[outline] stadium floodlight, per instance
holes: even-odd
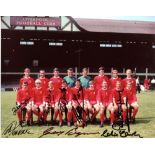
[[[121,48],[122,46],[122,44],[118,44],[117,47]]]
[[[152,45],[152,48],[155,48],[155,45]]]
[[[106,44],[106,47],[111,47],[111,44]]]
[[[20,45],[26,45],[26,41],[20,41]]]
[[[112,47],[117,47],[117,44],[112,44]]]
[[[34,45],[34,42],[32,41],[27,41],[26,44],[29,45]]]
[[[49,46],[63,46],[63,43],[61,42],[49,42]]]

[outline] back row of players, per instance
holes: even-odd
[[[72,122],[76,125],[77,119],[76,110],[80,107],[85,109],[81,111],[82,115],[82,119],[86,124],[88,111],[91,116],[92,123],[93,121],[99,113],[100,123],[100,127],[104,127],[104,122],[106,118],[105,110],[110,111],[110,124],[113,125],[117,118],[116,114],[118,110],[118,106],[119,102],[124,103],[120,106],[122,106],[122,114],[123,122],[126,123],[127,108],[125,104],[128,99],[128,105],[133,108],[131,121],[135,121],[135,117],[137,113],[139,107],[137,102],[136,93],[136,82],[132,75],[131,69],[126,69],[126,78],[122,79],[118,76],[118,71],[115,69],[112,70],[112,76],[109,80],[108,77],[104,75],[104,67],[100,67],[98,76],[97,76],[92,80],[90,76],[88,76],[88,69],[83,67],[82,74],[77,80],[74,74],[73,70],[74,69],[70,68],[66,71],[68,75],[62,79],[59,75],[59,71],[57,67],[53,71],[53,76],[49,80],[45,76],[45,70],[40,70],[39,78],[35,80],[30,76],[30,69],[26,68],[24,71],[24,77],[20,79],[20,84],[18,89],[16,102],[18,106],[26,103],[25,107],[27,111],[27,124],[30,125],[31,116],[32,113],[38,116],[38,124],[42,119],[43,123],[47,123],[47,118],[49,111],[49,107],[53,113],[51,117],[54,123],[59,115],[59,126],[63,126],[63,113],[65,108],[67,109],[66,118],[68,126],[71,126]],[[22,124],[21,109],[20,107],[17,112],[18,119],[20,124]]]

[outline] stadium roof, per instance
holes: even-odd
[[[122,33],[136,33],[151,34],[155,34],[155,22],[151,21],[143,21],[125,20],[121,20],[103,19],[96,19],[78,18],[74,18],[77,23],[78,24],[83,28],[88,31],[95,32],[105,32]]]

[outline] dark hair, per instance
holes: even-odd
[[[101,66],[100,68],[99,66],[99,72],[101,70],[105,70],[105,68]]]
[[[73,71],[73,68],[68,68],[67,71]]]
[[[59,71],[59,69],[57,68],[55,68],[54,67],[53,72],[55,71]]]
[[[64,80],[63,79],[62,84],[67,84],[68,86],[68,84],[66,80]]]
[[[86,67],[81,70],[83,71],[85,70],[88,71],[88,67],[87,69]]]

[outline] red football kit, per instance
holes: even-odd
[[[62,102],[64,100],[65,103],[67,101],[68,102],[72,100],[72,92],[71,88],[66,87],[68,88],[63,88],[59,89],[60,91],[59,90],[60,95],[59,95]]]
[[[137,99],[135,91],[131,89],[127,89],[125,88],[123,92],[123,97],[126,97],[129,105],[133,104],[132,103],[137,101]]]
[[[131,77],[132,78],[127,78],[123,79],[123,84],[124,88],[126,88],[127,82],[131,82],[132,86],[132,88],[136,93],[136,80],[135,79]]]
[[[54,88],[57,89],[61,88],[62,83],[63,79],[59,77],[54,77],[54,76],[50,78],[50,81],[54,82],[53,83]]]
[[[97,99],[97,100],[103,104],[104,106],[108,106],[110,102],[111,103],[112,102],[111,93],[111,91],[107,89],[105,89],[105,90],[101,88],[98,92]]]
[[[114,78],[112,77],[109,81],[109,86],[111,90],[115,88],[116,86],[116,82],[118,81],[122,83],[122,82],[121,78],[117,77],[118,78]]]
[[[23,82],[27,82],[28,84],[28,88],[31,89],[35,86],[34,79],[30,77],[25,77],[24,75],[24,77],[20,79],[19,88],[23,88],[22,87]]]
[[[45,95],[43,88],[42,87],[38,88],[34,87],[36,88],[33,88],[32,93],[32,101],[34,101],[34,104],[38,105],[38,106],[42,104],[43,103],[44,93]]]
[[[147,89],[148,91],[149,87],[149,83],[150,83],[148,79],[145,79],[144,81],[144,85],[145,89]]]
[[[115,101],[117,105],[121,100],[121,103],[124,103],[123,98],[123,90],[122,89],[120,90],[113,89],[111,92],[112,97]]]
[[[37,78],[41,81],[41,86],[45,91],[48,87],[48,85],[49,79],[45,78],[46,77],[43,78],[39,77],[41,78]]]
[[[31,92],[28,88],[24,89],[22,89],[22,88],[18,90],[17,95],[16,102],[20,103],[20,104],[31,99]]]
[[[55,103],[59,101],[60,95],[60,91],[56,89],[56,91],[54,88],[52,89],[49,88],[45,90],[44,101],[49,103],[50,105],[54,105]]]
[[[90,104],[92,105],[96,104],[97,94],[94,88],[88,88],[86,91],[86,99],[89,100]]]
[[[101,89],[103,80],[107,81],[108,82],[109,82],[108,77],[104,75],[105,76],[103,76],[97,75],[99,76],[95,76],[94,80],[94,84],[96,92],[98,92],[99,89]]]

